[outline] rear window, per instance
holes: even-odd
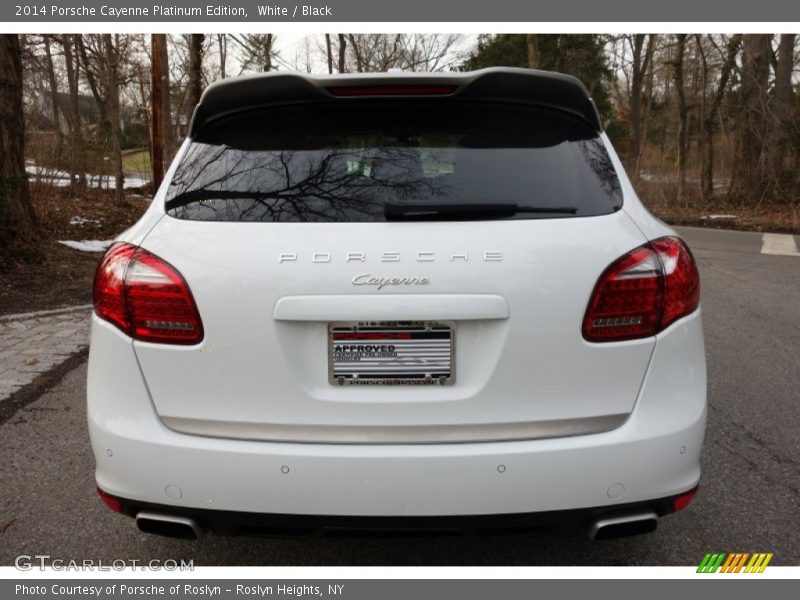
[[[598,133],[582,121],[563,112],[513,104],[438,99],[434,101],[338,101],[242,113],[210,123],[192,140],[167,190],[166,209],[171,216],[188,220],[271,222],[371,222],[397,220],[465,220],[581,217],[608,214],[620,208],[623,200],[614,168]]]

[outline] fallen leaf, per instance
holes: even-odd
[[[17,519],[13,518],[5,522],[1,523],[0,524],[0,534],[4,533],[15,521]]]

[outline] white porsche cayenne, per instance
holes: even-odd
[[[706,377],[697,267],[687,246],[640,204],[582,83],[568,75],[500,68],[453,74],[378,74],[322,77],[277,73],[218,81],[205,91],[186,138],[145,216],[110,248],[96,272],[88,384],[88,419],[100,497],[113,509],[135,518],[142,531],[192,538],[207,529],[222,533],[315,533],[349,529],[419,529],[449,531],[584,530],[597,539],[653,531],[660,517],[688,506],[698,485],[706,411]]]

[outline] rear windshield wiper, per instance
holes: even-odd
[[[571,206],[521,206],[516,203],[443,203],[439,204],[427,203],[397,203],[386,201],[384,205],[384,210],[387,220],[416,220],[456,218],[460,217],[476,219],[481,217],[498,218],[512,216],[519,213],[536,214],[574,214],[578,213],[578,208]]]

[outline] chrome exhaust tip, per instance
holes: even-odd
[[[615,539],[650,533],[656,530],[658,523],[658,515],[652,511],[645,511],[639,513],[601,518],[594,521],[589,528],[589,538],[593,540],[600,540]]]
[[[135,518],[137,527],[141,532],[175,538],[195,540],[199,538],[202,532],[197,522],[193,519],[173,515],[148,512],[138,512]]]

